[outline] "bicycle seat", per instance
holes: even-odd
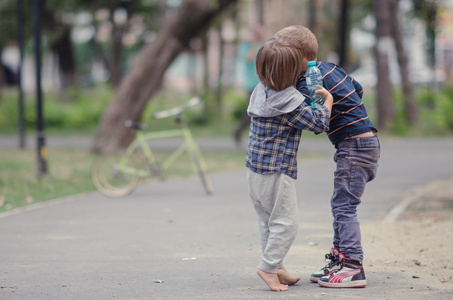
[[[130,120],[125,121],[125,123],[126,127],[138,130],[144,130],[148,128],[148,124],[135,122]]]
[[[153,114],[152,113],[152,118],[157,119],[159,119],[177,115],[181,114],[181,113],[197,104],[201,101],[201,98],[198,96],[191,98],[186,104],[168,110],[157,112]]]

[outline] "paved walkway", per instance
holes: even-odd
[[[284,264],[291,273],[302,277],[301,282],[282,293],[270,292],[255,272],[260,256],[260,249],[256,215],[249,201],[244,170],[215,173],[210,175],[216,192],[211,196],[205,195],[198,178],[193,177],[143,185],[128,197],[117,199],[108,198],[97,192],[54,201],[18,212],[0,214],[0,299],[281,299],[453,299],[451,284],[427,286],[427,282],[423,280],[408,282],[410,274],[401,273],[393,274],[381,270],[379,265],[366,266],[368,285],[365,289],[324,289],[308,281],[310,273],[324,265],[323,257],[331,244],[331,218],[329,203],[334,165],[331,158],[333,148],[326,140],[306,139],[301,144],[302,153],[312,152],[323,153],[319,158],[301,161],[298,188],[300,215],[299,235]],[[392,223],[397,217],[388,218],[389,213],[397,206],[411,188],[422,186],[432,181],[453,176],[453,139],[404,139],[382,138],[382,156],[377,178],[367,188],[359,213],[362,225],[379,224],[386,219]],[[220,139],[213,144],[221,145]]]

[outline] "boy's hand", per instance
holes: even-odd
[[[325,100],[325,101],[323,105],[328,108],[328,109],[331,114],[333,102],[333,96],[323,87],[324,88],[315,91],[315,93],[320,94],[322,95]]]

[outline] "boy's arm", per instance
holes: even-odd
[[[288,114],[288,122],[290,126],[303,130],[313,131],[316,134],[318,134],[329,130],[330,118],[330,112],[328,108],[323,106],[316,110],[312,110],[311,106],[305,102],[303,102],[296,109]]]
[[[321,94],[325,100],[323,106],[327,107],[327,108],[329,111],[329,115],[331,114],[332,110],[333,100],[333,96],[324,88],[321,89],[316,91],[317,94]]]
[[[352,84],[353,84],[357,94],[358,94],[361,99],[362,99],[363,93],[363,88],[359,82],[354,79],[354,78],[350,76],[352,80]]]
[[[305,103],[309,104],[307,105],[312,105],[313,101],[312,102],[311,94],[304,80],[303,81],[299,81],[296,86],[296,88],[305,98]],[[313,109],[316,109],[314,108],[316,107],[312,106]]]

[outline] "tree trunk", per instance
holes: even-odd
[[[205,33],[201,38],[202,45],[203,61],[203,73],[202,71],[203,76],[202,85],[203,95],[209,95],[210,91],[209,78],[209,62],[208,55],[209,45],[207,33]]]
[[[75,85],[75,64],[74,53],[72,44],[71,39],[71,28],[65,25],[62,30],[61,34],[53,43],[52,48],[53,52],[57,54],[59,70],[61,71],[62,75],[62,87],[65,88]]]
[[[112,86],[116,88],[119,84],[121,79],[122,66],[122,62],[123,44],[122,42],[127,21],[120,21],[125,23],[118,24],[115,19],[115,11],[118,7],[118,4],[113,4],[110,10],[110,20],[113,26],[112,31],[112,41],[110,69],[110,81]]]
[[[315,19],[316,13],[315,4],[315,0],[309,0],[308,3],[309,20],[308,21],[308,28],[313,32],[315,31],[316,23],[316,17]]]
[[[149,99],[160,87],[166,70],[174,60],[188,45],[191,39],[199,35],[208,28],[212,20],[220,14],[224,9],[238,0],[185,0],[174,16],[166,20],[162,26],[157,38],[153,43],[145,47],[139,55],[130,71],[120,84],[115,96],[107,108],[100,122],[92,150],[96,152],[104,152],[126,147],[134,137],[131,131],[123,125],[126,120],[139,121],[142,113]]]
[[[321,34],[320,29],[320,27],[318,15],[319,5],[320,5],[319,1],[313,0],[309,0],[308,3],[309,19],[308,24],[308,28],[316,35],[314,36],[318,36]]]
[[[398,1],[396,0],[389,0],[392,24],[392,31],[396,49],[401,75],[402,84],[402,88],[404,103],[404,109],[406,120],[410,125],[415,125],[419,119],[417,107],[414,100],[414,92],[413,86],[409,79],[408,60],[406,52],[403,45],[403,38],[401,32],[400,22],[399,18]]]
[[[338,48],[339,60],[339,65],[345,70],[349,73],[348,59],[347,54],[348,36],[349,14],[348,15],[349,9],[349,0],[341,0],[341,13],[339,21],[339,44]]]
[[[114,25],[113,34],[112,52],[111,71],[111,83],[113,87],[117,87],[119,84],[121,78],[122,58],[123,47],[122,42],[123,32],[123,28],[118,26]]]
[[[394,105],[392,95],[392,87],[389,78],[389,64],[388,57],[389,50],[393,47],[392,39],[390,38],[391,34],[391,24],[388,0],[375,1],[376,34],[376,45],[375,49],[377,73],[377,89],[376,93],[377,97],[378,126],[381,131],[388,131],[390,127],[391,121],[393,121],[394,115]]]
[[[222,34],[223,25],[222,22],[219,22],[217,27],[217,31],[219,44],[219,50],[218,71],[217,75],[216,98],[216,112],[217,118],[221,118],[221,112],[223,108],[223,84],[224,62],[224,49],[225,45]]]
[[[1,63],[1,58],[0,60],[0,97],[1,95],[1,91],[6,84],[5,81],[6,81],[4,77],[4,72],[3,63]],[[3,47],[4,46],[0,44],[0,58],[2,57]]]

